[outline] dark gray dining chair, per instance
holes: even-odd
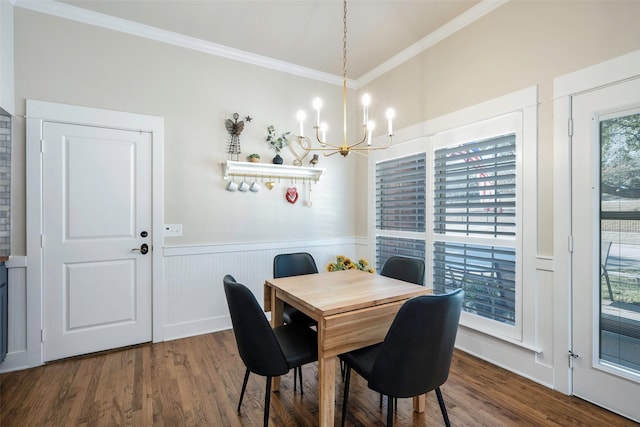
[[[299,325],[283,325],[275,328],[271,327],[265,315],[252,292],[245,286],[239,283],[230,275],[226,275],[223,280],[224,289],[229,309],[235,337],[240,356],[246,367],[243,383],[237,410],[240,410],[250,372],[267,377],[264,408],[264,427],[268,426],[272,377],[283,375],[293,368],[295,377],[295,370],[301,370],[302,365],[316,361],[318,356],[317,345],[317,333],[310,328]],[[302,395],[302,381],[299,382]]]
[[[390,256],[385,262],[380,273],[383,276],[389,277],[420,285],[424,285],[425,265],[424,260],[416,258],[397,256]]]
[[[380,273],[380,275],[420,285],[424,285],[425,265],[424,260],[416,258],[397,256],[390,256],[385,262]],[[344,365],[341,361],[342,376],[345,377]],[[382,408],[382,396],[381,394],[379,404]]]
[[[308,253],[301,252],[297,253],[278,254],[274,257],[273,264],[273,277],[278,278],[318,273],[317,266],[313,257]],[[285,303],[283,311],[283,319],[285,323],[290,324],[295,323],[313,327],[316,323],[313,319],[290,305]]]
[[[383,342],[340,355],[346,366],[342,414],[342,427],[346,419],[351,370],[355,371],[366,380],[369,388],[382,394],[388,396],[387,415],[387,427],[393,427],[393,418],[394,398],[404,398],[413,397],[435,390],[441,411],[446,425],[450,426],[448,415],[440,388],[447,380],[449,373],[464,295],[463,289],[458,289],[447,294],[418,296],[406,301],[397,313]]]

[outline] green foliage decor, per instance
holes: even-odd
[[[278,136],[273,125],[269,125],[267,129],[268,134],[267,135],[266,140],[270,145],[273,150],[278,154],[282,148],[288,145],[288,136],[290,132],[283,133]]]

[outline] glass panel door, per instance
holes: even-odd
[[[572,252],[572,339],[571,358],[573,394],[584,399],[640,422],[640,406],[637,401],[640,394],[640,79],[634,79],[577,95],[572,98],[572,111],[574,130],[571,142],[572,160],[571,218]]]

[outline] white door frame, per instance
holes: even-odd
[[[163,340],[162,320],[163,316],[163,263],[162,248],[164,244],[163,236],[164,208],[164,119],[159,117],[32,100],[26,100],[26,223],[27,267],[26,289],[27,299],[26,340],[27,368],[43,364],[42,341],[41,333],[43,325],[43,253],[41,244],[42,228],[42,188],[43,184],[42,172],[41,146],[43,122],[52,122],[149,132],[152,140],[152,240],[154,247],[152,251],[152,341],[158,342]]]
[[[566,394],[572,394],[572,373],[568,366],[568,352],[571,347],[572,330],[571,293],[571,258],[570,254],[571,216],[571,147],[570,124],[572,96],[626,80],[640,75],[640,49],[621,56],[554,79],[554,184],[553,207],[554,235],[554,292],[553,296],[554,330],[554,353],[555,389]]]

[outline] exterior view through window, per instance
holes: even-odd
[[[600,117],[599,129],[600,135],[600,243],[601,249],[600,284],[600,359],[618,366],[640,372],[640,110],[609,116]]]

